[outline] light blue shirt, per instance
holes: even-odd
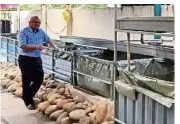
[[[25,28],[20,31],[17,38],[18,40],[19,47],[23,46],[24,45],[41,45],[46,42],[46,44],[49,40],[50,42],[50,39],[48,35],[40,28],[39,27],[37,31],[33,31],[29,26]],[[41,51],[39,50],[27,51],[23,51],[20,47],[20,55],[23,55],[31,57],[40,57],[41,55]]]

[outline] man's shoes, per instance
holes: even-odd
[[[32,104],[30,104],[26,107],[30,110],[35,110],[36,109],[34,105]]]

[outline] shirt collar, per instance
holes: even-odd
[[[28,26],[28,30],[31,32],[38,32],[39,31],[39,27],[37,30],[33,30],[30,26]]]

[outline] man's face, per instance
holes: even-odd
[[[39,28],[41,23],[40,20],[41,19],[36,18],[32,18],[29,22],[30,27],[35,30]]]

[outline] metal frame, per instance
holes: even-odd
[[[87,76],[93,78],[95,78],[101,81],[110,85],[111,89],[110,93],[110,97],[112,100],[112,95],[114,90],[111,84],[113,84],[113,80],[109,81],[104,80],[94,76],[78,71],[74,68],[76,68],[75,64],[77,55],[78,56],[80,56],[88,58],[88,59],[96,61],[96,62],[105,64],[112,65],[113,62],[105,60],[99,59],[93,57],[89,57],[89,56],[82,54],[84,53],[91,52],[89,53],[95,52],[95,53],[99,51],[95,50],[79,51],[76,50],[68,51],[59,50],[58,48],[58,51],[53,49],[49,48],[46,47],[46,50],[51,51],[51,55],[49,55],[49,57],[51,56],[51,64],[52,62],[51,68],[44,67],[45,72],[48,72],[52,74],[52,79],[59,80],[55,78],[55,74],[56,76],[60,75],[64,75],[55,71],[56,61],[56,59],[60,59],[56,57],[56,53],[59,52],[63,52],[69,54],[71,57],[72,58],[70,62],[71,62],[71,81],[70,83],[74,86],[76,86],[76,75],[79,74]],[[15,63],[14,64],[18,65],[17,61],[18,51],[17,45],[18,41],[15,39],[10,38],[8,37],[0,36],[0,38],[6,40],[6,46],[7,50],[6,52],[7,58],[7,62],[9,62],[9,56],[11,56],[15,59]],[[15,49],[15,53],[12,55],[9,54],[9,48],[8,48],[10,44],[9,45],[9,41],[15,42],[15,44],[13,45]],[[96,49],[98,49],[99,48],[95,47],[84,45],[78,45],[76,46],[84,47],[88,47]],[[59,46],[62,48],[68,48],[68,46]],[[1,41],[1,49],[3,45],[3,43],[1,39]],[[111,73],[111,79],[113,79],[113,73]],[[57,68],[60,69],[64,69],[62,68]],[[70,47],[72,47],[71,45]],[[45,64],[44,62],[43,64]]]
[[[115,36],[114,39],[114,68],[116,68],[115,65],[116,67],[117,59],[117,34],[118,32],[122,32],[127,33],[127,55],[128,67],[128,71],[130,71],[130,60],[131,56],[130,49],[130,33],[139,34],[141,34],[141,43],[144,43],[143,35],[145,34],[148,35],[157,35],[169,37],[173,37],[174,39],[174,32],[172,33],[173,32],[167,33],[160,33],[144,31],[129,30],[125,30],[117,29],[117,4],[115,4],[114,17],[115,24],[114,35]],[[134,121],[128,121],[130,120],[126,118],[124,123],[123,121],[122,121],[118,119],[117,120],[117,116],[119,116],[117,111],[120,111],[119,105],[117,105],[119,101],[118,94],[121,95],[118,93],[117,92],[116,88],[114,88],[115,92],[114,90],[114,97],[115,109],[116,107],[115,112],[115,117],[114,122],[119,124],[124,124],[128,123],[129,124],[136,123],[135,120],[133,119]],[[131,107],[132,100],[131,102],[130,100],[128,104],[123,101],[121,101],[123,102],[119,104],[123,104],[126,105],[124,104],[130,105],[130,109],[134,109],[132,110],[134,113],[135,108],[134,103]],[[127,113],[122,113],[125,112],[126,112],[126,110],[124,111],[122,109],[121,113],[125,114],[122,116],[127,116]],[[139,101],[137,100],[138,101],[133,101],[133,103],[136,102],[140,102],[141,105],[144,102],[140,100]],[[114,77],[114,83],[116,79],[116,78],[115,74]],[[125,106],[122,108],[127,109],[126,106]],[[126,100],[127,103],[127,98],[125,98],[123,99]],[[151,103],[154,105],[155,103],[156,102]],[[149,98],[147,97],[147,99],[151,99]],[[116,71],[113,72],[116,73]],[[151,120],[149,121],[154,121],[152,120]],[[144,108],[145,109],[148,107]],[[130,110],[129,110],[128,111],[132,111]],[[166,117],[165,119],[167,119]],[[167,109],[166,110],[167,112]],[[127,121],[129,122],[126,122]]]
[[[51,73],[52,75],[52,79],[56,80],[60,80],[57,78],[54,77],[56,76],[61,75],[68,76],[66,75],[65,75],[59,72],[55,71],[56,67],[57,69],[56,64],[56,60],[58,59],[62,59],[58,57],[56,57],[56,53],[59,52],[63,52],[69,54],[72,58],[73,53],[69,51],[58,50],[58,51],[54,49],[48,48],[45,49],[47,50],[51,50],[52,52],[52,54],[47,56],[51,56],[51,63],[52,61],[51,69],[45,68],[44,68],[46,71]],[[65,71],[67,70],[64,70],[64,68],[59,67],[57,68]],[[70,83],[72,84],[72,76],[71,74],[71,78],[70,81],[71,79]],[[62,78],[61,80],[63,80]],[[45,63],[44,64],[45,66]],[[72,64],[71,65],[72,67]]]
[[[101,78],[97,77],[96,76],[85,73],[78,70],[77,71],[76,64],[76,59],[78,56],[81,57],[88,58],[86,59],[92,60],[98,63],[110,65],[113,69],[112,65],[113,67],[113,62],[111,61],[100,59],[94,57],[86,56],[88,55],[79,54],[76,52],[72,53],[74,54],[73,57],[73,71],[72,69],[73,77],[73,85],[76,86],[77,86],[76,80],[77,78],[76,79],[77,74],[78,74],[92,78],[96,79],[103,82],[107,84],[109,84],[110,88],[110,98],[111,100],[115,99],[113,98],[114,94],[113,96],[114,92],[114,84],[113,86],[114,82],[113,78],[114,76],[114,70],[111,70],[111,77],[110,79],[112,80],[108,81]]]
[[[153,39],[145,40],[144,38],[144,34],[140,34],[141,36],[140,40],[131,40],[130,48],[132,53],[135,54],[141,54],[145,56],[151,56],[155,57],[160,58],[174,59],[174,48],[171,46],[166,46],[162,43],[171,42],[173,41],[171,40]],[[100,39],[94,38],[79,37],[71,36],[60,36],[62,42],[64,42],[71,43],[75,45],[77,44],[86,45],[94,47],[97,47],[98,49],[102,49],[114,51],[114,44],[113,40]],[[126,40],[122,40],[124,41],[117,41],[117,51],[120,52],[126,52],[127,44]],[[168,36],[173,34],[162,34]],[[150,33],[154,34],[151,32],[147,32],[145,33]],[[139,31],[136,32],[140,33]],[[125,30],[123,31],[128,31],[126,30]],[[157,35],[156,35],[154,36],[159,36]]]
[[[5,47],[6,51],[6,54],[5,54],[7,57],[6,61],[9,62],[13,63],[9,60],[9,57],[15,58],[13,59],[15,60],[13,64],[18,65],[17,61],[18,57],[16,57],[20,54],[18,54],[18,50],[19,48],[17,47],[18,41],[15,39],[10,38],[8,37],[0,36],[1,48],[3,48],[3,44],[2,39],[6,40],[6,49]],[[52,64],[51,69],[45,68],[44,67],[45,71],[52,73],[52,79],[58,80],[59,79],[55,79],[54,76],[59,74],[60,75],[57,71],[56,73],[54,68],[55,66],[55,59],[58,59],[56,58],[55,57],[55,50],[50,48],[46,48],[47,50],[51,50],[52,52],[51,58]],[[14,48],[14,52],[12,55],[12,52],[9,52],[9,46],[13,46]],[[62,51],[67,53],[71,55],[72,55],[72,52],[66,51]],[[8,43],[13,42],[14,42],[14,45],[11,45]],[[60,51],[62,50],[57,50]],[[60,67],[59,69],[61,69]]]

